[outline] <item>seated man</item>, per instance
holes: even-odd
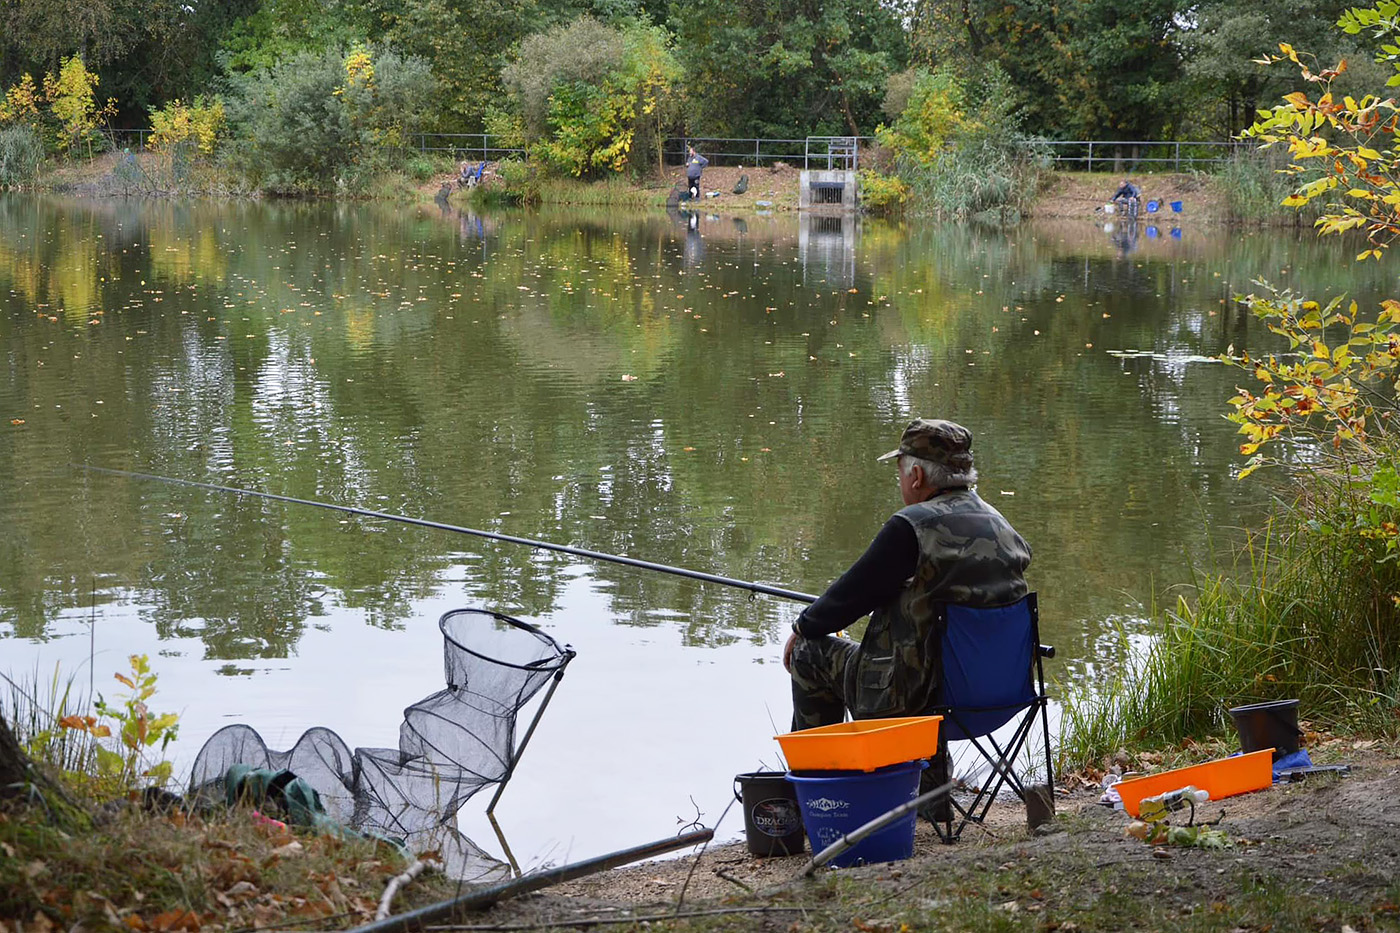
[[[936,653],[940,634],[934,631],[940,602],[990,608],[1013,603],[1029,591],[1023,575],[1032,558],[1029,546],[998,511],[979,498],[971,487],[976,481],[969,429],[950,421],[915,419],[904,431],[898,448],[878,459],[897,458],[899,488],[905,506],[886,522],[862,556],[797,618],[782,657],[792,681],[794,730],[841,723],[848,709],[854,719],[921,715],[936,703],[940,669]],[[945,745],[924,774],[921,793],[948,782]],[[869,612],[872,617],[860,644],[834,635]],[[945,819],[947,800],[924,812],[932,819]]]
[[[1126,177],[1119,188],[1114,194],[1111,200],[1113,203],[1123,205],[1131,213],[1135,213],[1141,197],[1141,190]]]

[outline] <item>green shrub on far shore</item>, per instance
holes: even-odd
[[[426,64],[420,59],[358,48],[345,53],[334,51],[319,55],[303,52],[231,80],[225,104],[230,132],[225,157],[256,187],[269,191],[295,194],[325,192],[356,193],[390,165],[391,156],[402,155],[406,142],[420,123],[435,85]]]
[[[1323,211],[1319,205],[1312,205],[1299,209],[1283,207],[1281,202],[1293,192],[1297,182],[1296,176],[1282,172],[1288,161],[1285,151],[1264,150],[1236,154],[1226,162],[1218,174],[1229,217],[1234,221],[1246,223],[1273,223],[1288,222],[1311,225]]]
[[[35,130],[25,124],[0,129],[0,188],[20,187],[33,183],[45,155],[42,138]]]
[[[876,136],[894,165],[894,173],[907,188],[906,205],[913,212],[963,220],[991,210],[1025,212],[1033,201],[1051,164],[1043,151],[1019,131],[1022,114],[1015,85],[1002,69],[990,64],[965,75],[944,67],[898,75],[899,87],[890,87],[891,105],[905,100],[904,109],[888,127],[881,127]]]

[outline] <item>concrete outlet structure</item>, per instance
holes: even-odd
[[[857,173],[852,170],[803,170],[800,175],[799,210],[821,210],[856,211],[858,207],[858,188]]]

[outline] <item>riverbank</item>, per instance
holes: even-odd
[[[696,205],[706,210],[733,213],[789,212],[798,210],[801,168],[781,162],[759,167],[709,167],[703,176],[703,197]],[[1189,227],[1232,223],[1222,178],[1203,173],[1164,173],[1133,176],[1142,188],[1145,202],[1157,200],[1160,209],[1149,215],[1145,204],[1140,219]],[[109,152],[96,158],[53,164],[39,178],[37,189],[84,196],[116,196],[147,193],[162,172],[157,154],[142,152],[135,157],[141,171],[127,178],[117,171],[122,154]],[[634,182],[618,179],[590,182],[573,179],[546,179],[537,183],[540,203],[549,205],[663,208],[672,189],[685,187],[684,167],[669,167],[662,179]],[[1103,211],[1105,203],[1122,178],[1110,172],[1050,172],[1028,215],[1038,219],[1119,220]],[[414,179],[402,173],[385,173],[357,197],[412,202],[432,201],[447,189],[450,203],[465,207],[473,203],[473,192],[456,187],[456,175],[440,164],[432,175]],[[213,168],[205,167],[201,178],[184,184],[210,196],[254,195]],[[488,170],[484,190],[504,186],[502,179]],[[1293,214],[1280,208],[1278,225],[1293,225]],[[733,193],[744,175],[748,180],[745,193]],[[177,189],[176,196],[201,196]]]
[[[1302,782],[1208,804],[1202,815],[1228,834],[1231,846],[1217,850],[1149,847],[1123,833],[1128,817],[1098,805],[1094,774],[1071,780],[1057,802],[1059,814],[1046,835],[1028,835],[1019,803],[994,806],[985,828],[970,827],[956,846],[941,845],[928,825],[920,823],[912,860],[820,873],[812,880],[798,878],[806,857],[755,859],[742,843],[713,846],[696,855],[645,863],[589,877],[457,919],[475,929],[563,929],[647,923],[650,930],[784,929],[794,931],[972,929],[1088,931],[1139,928],[1209,930],[1400,929],[1400,749],[1343,737],[1327,737],[1310,749],[1316,761],[1352,764],[1351,776],[1316,775]],[[402,867],[389,851],[271,828],[242,813],[221,821],[130,811],[63,842],[23,810],[0,811],[0,896],[2,933],[49,933],[54,930],[197,931],[300,927],[343,930],[369,920],[387,882]],[[402,889],[394,913],[455,896],[456,884],[429,873]]]

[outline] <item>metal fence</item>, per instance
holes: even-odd
[[[808,137],[792,139],[692,137],[674,137],[663,140],[663,155],[668,164],[683,164],[688,146],[693,146],[714,165],[727,165],[754,166],[781,161],[806,168],[844,168],[846,160],[850,159],[850,167],[854,167],[854,158],[847,156],[841,142],[853,137]],[[858,146],[868,146],[874,142],[874,137],[854,137]]]
[[[1137,171],[1155,167],[1190,170],[1224,163],[1235,155],[1252,148],[1249,143],[1240,141],[1082,140],[1041,140],[1036,144],[1048,148],[1056,165],[1080,167],[1087,171]],[[853,139],[857,150],[874,145],[875,137],[822,137],[785,138],[668,137],[662,141],[663,157],[668,164],[684,164],[688,146],[694,146],[715,165],[757,166],[781,161],[805,168],[855,168],[856,158],[849,146]],[[450,154],[453,159],[491,161],[527,155],[521,147],[506,145],[501,138],[484,133],[414,133],[410,138],[412,147],[422,152]],[[118,129],[109,131],[115,147],[144,148],[151,129]]]
[[[1046,140],[1039,143],[1050,148],[1057,164],[1081,165],[1086,171],[1093,171],[1096,165],[1100,171],[1142,170],[1146,168],[1171,166],[1173,171],[1181,171],[1183,166],[1189,170],[1227,162],[1236,154],[1251,149],[1250,143],[1238,141],[1081,141]]]

